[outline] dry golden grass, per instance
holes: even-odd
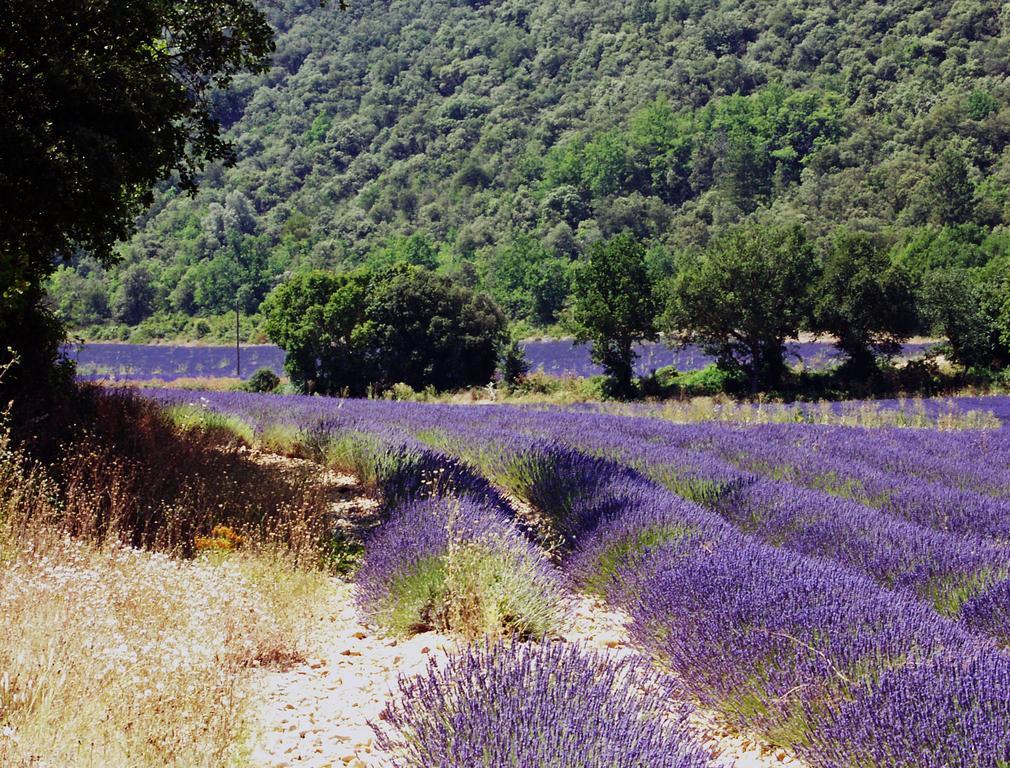
[[[98,386],[114,389],[133,388],[144,388],[177,389],[207,391],[231,391],[241,388],[243,380],[236,377],[191,376],[167,380],[159,378],[125,380],[112,378],[104,379],[96,379],[93,383]]]
[[[786,403],[774,401],[752,403],[735,401],[725,397],[697,397],[691,399],[641,403],[602,403],[596,408],[601,412],[619,415],[659,417],[678,423],[721,422],[740,424],[801,423],[864,427],[915,427],[947,430],[968,429],[997,429],[1001,422],[989,411],[978,410],[960,411],[950,400],[942,402],[937,412],[929,412],[922,398],[900,399],[897,408],[870,401],[820,401],[813,403]]]
[[[234,554],[183,562],[163,554],[107,546],[101,549],[64,538],[20,550],[8,559],[0,574],[0,766],[221,766],[242,764],[250,732],[249,683],[251,670],[259,665],[281,663],[297,658],[300,623],[323,577],[290,569],[283,559]]]
[[[306,558],[281,535],[249,540],[239,536],[227,537],[233,548],[211,548],[194,558],[178,557],[186,551],[173,535],[171,553],[130,548],[136,513],[83,515],[82,505],[128,510],[137,503],[136,488],[145,481],[155,486],[151,462],[127,474],[109,455],[97,450],[89,482],[79,482],[86,456],[75,450],[70,471],[54,477],[11,447],[0,429],[0,766],[7,768],[140,768],[168,766],[203,768],[245,765],[252,737],[251,677],[256,666],[282,665],[298,659],[304,624],[327,577],[306,567]],[[274,500],[254,494],[247,504]],[[237,518],[243,504],[232,501]],[[179,528],[197,533],[199,525]]]

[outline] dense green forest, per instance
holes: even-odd
[[[238,76],[233,89],[216,97],[215,107],[236,149],[235,164],[209,166],[194,197],[170,181],[161,185],[135,236],[122,247],[123,262],[107,271],[84,256],[55,274],[49,287],[56,309],[76,328],[102,324],[111,338],[144,321],[150,333],[205,335],[235,305],[252,314],[273,287],[298,270],[411,262],[490,292],[510,317],[534,328],[553,325],[569,297],[573,268],[595,243],[629,230],[648,246],[647,265],[657,279],[672,277],[722,231],[748,218],[803,225],[811,241],[824,248],[839,225],[875,234],[918,276],[940,270],[980,270],[1007,250],[1010,213],[1010,10],[994,0],[773,0],[421,0],[409,3],[354,2],[347,11],[310,0],[280,0],[263,5],[279,33],[272,67],[263,74]]]

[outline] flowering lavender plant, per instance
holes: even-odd
[[[885,673],[878,682],[859,691],[854,700],[844,703],[824,719],[808,744],[801,746],[800,752],[811,764],[847,768],[879,767],[884,768],[918,768],[925,766],[968,768],[1006,768],[1010,763],[1010,701],[1006,694],[1010,687],[1010,660],[1003,653],[983,650],[966,654],[945,654],[937,658],[909,664]]]
[[[512,643],[477,644],[451,657],[441,669],[433,662],[426,675],[400,681],[398,699],[386,707],[376,728],[380,747],[400,756],[395,765],[399,768],[472,768],[476,766],[576,768],[700,768],[713,764],[687,734],[684,724],[686,712],[674,703],[672,684],[649,667],[630,659],[618,660],[566,643],[528,644]]]
[[[502,511],[492,505],[454,497],[415,500],[401,506],[366,542],[364,562],[357,574],[359,607],[368,618],[397,635],[432,629],[456,631],[466,635],[511,633],[523,636],[538,636],[563,626],[565,597],[558,577],[542,551],[529,541]]]

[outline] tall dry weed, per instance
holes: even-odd
[[[34,462],[0,429],[0,766],[41,768],[214,767],[245,764],[252,729],[250,675],[256,666],[282,664],[299,658],[299,639],[325,577],[307,567],[317,555],[326,505],[310,478],[264,471],[235,446],[200,432],[180,433],[153,406],[116,395],[101,395],[84,429],[72,430],[47,466]],[[196,554],[195,536],[225,523],[249,534],[241,551]]]

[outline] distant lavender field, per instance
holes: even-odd
[[[67,348],[67,355],[78,362],[78,377],[84,379],[107,379],[125,381],[156,379],[170,381],[188,377],[234,377],[236,373],[236,358],[234,346],[191,346],[112,344],[86,344],[79,347],[73,346]],[[264,345],[241,347],[241,378],[247,378],[259,368],[268,368],[279,374],[283,373],[284,353],[279,347]]]
[[[78,362],[78,375],[85,379],[107,379],[124,381],[157,379],[171,381],[185,377],[235,377],[235,348],[228,346],[189,346],[110,344],[86,344],[80,347],[68,347],[68,354]],[[589,376],[602,373],[602,369],[590,362],[589,346],[576,346],[569,340],[528,341],[524,345],[532,369],[556,375]],[[699,370],[714,360],[694,347],[675,351],[659,343],[639,345],[636,372],[646,374],[655,369],[671,365],[682,371]],[[279,374],[283,373],[284,352],[276,346],[243,346],[241,357],[241,378],[246,378],[259,368],[268,368]],[[820,369],[837,358],[837,350],[827,342],[788,344],[788,362]],[[904,354],[909,357],[921,353],[929,345],[913,344],[905,347]]]

